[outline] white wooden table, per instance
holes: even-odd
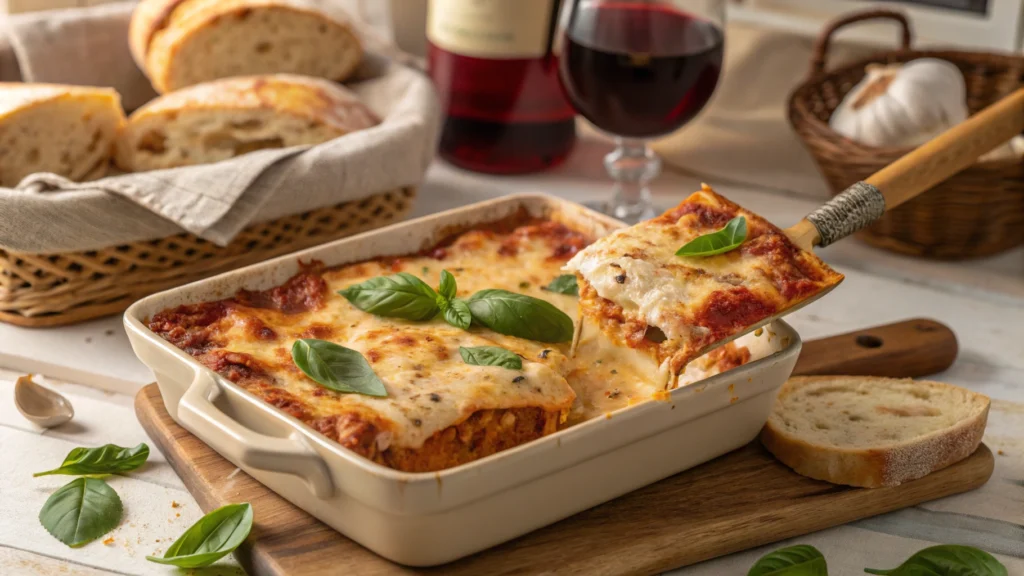
[[[829,560],[831,574],[858,574],[867,561],[874,567],[894,567],[906,557],[905,548],[916,550],[938,541],[978,545],[1000,553],[1011,574],[1024,574],[1024,428],[1024,248],[987,260],[959,264],[926,262],[883,253],[848,240],[822,251],[823,257],[848,277],[832,295],[794,314],[789,320],[807,339],[916,316],[933,317],[953,327],[962,345],[957,363],[939,378],[990,395],[994,400],[986,442],[998,453],[996,475],[978,494],[960,496],[798,539],[819,547]],[[147,440],[132,411],[132,394],[153,377],[133,356],[117,316],[72,327],[43,330],[22,329],[0,324],[0,491],[0,574],[171,574],[176,570],[147,562],[144,555],[162,553],[174,538],[203,514],[156,449],[151,453],[150,462],[141,472],[109,480],[125,502],[124,520],[107,541],[97,541],[72,550],[46,534],[35,517],[50,492],[70,479],[56,476],[33,479],[30,473],[55,466],[73,446],[112,443],[131,445]],[[543,174],[499,179],[461,172],[440,163],[434,164],[420,193],[415,216],[499,195],[525,191],[543,191],[579,201],[601,198],[610,192],[599,160],[608,149],[604,143],[584,140],[565,167]],[[76,418],[70,424],[44,431],[31,426],[12,406],[13,379],[24,371],[42,373],[75,404]],[[822,201],[712,182],[720,192],[785,227],[793,223]],[[680,570],[681,575],[743,574],[763,550],[755,550]],[[656,200],[667,207],[698,188],[699,179],[667,172],[655,185]],[[225,562],[204,575],[241,572],[233,563]],[[977,526],[970,514],[985,515]],[[963,526],[948,518],[969,518]]]

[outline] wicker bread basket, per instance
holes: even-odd
[[[911,51],[912,35],[910,25],[903,15],[889,10],[871,10],[838,19],[823,31],[814,48],[808,78],[791,96],[789,104],[790,121],[821,169],[835,195],[906,154],[910,149],[869,147],[842,136],[831,129],[828,120],[843,98],[865,76],[865,66],[874,63],[901,63],[924,57],[938,58],[951,62],[961,70],[966,81],[968,109],[973,114],[1024,84],[1024,57],[1007,55],[953,51]],[[879,222],[858,233],[858,237],[869,244],[901,253],[939,259],[958,259],[990,255],[1024,244],[1024,163],[1017,158],[978,163],[905,204],[887,212]],[[902,28],[902,45],[899,50],[881,53],[830,71],[825,69],[831,39],[838,30],[849,24],[872,19],[894,19]]]
[[[32,327],[64,325],[121,312],[137,299],[156,292],[270,258],[316,245],[345,236],[377,228],[403,219],[411,207],[416,191],[412,188],[405,188],[252,225],[243,230],[228,246],[221,247],[188,233],[155,240],[131,243],[92,251],[46,254],[0,251],[0,321]]]

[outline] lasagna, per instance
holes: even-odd
[[[475,323],[463,330],[438,317],[413,321],[378,316],[359,309],[339,292],[370,279],[402,273],[416,276],[431,286],[438,286],[444,269],[457,280],[457,298],[468,298],[481,290],[500,289],[544,300],[571,318],[577,318],[578,296],[547,288],[570,258],[591,243],[591,239],[558,222],[532,219],[523,214],[466,231],[420,253],[327,268],[312,262],[281,286],[263,291],[241,291],[230,299],[171,308],[155,315],[147,322],[154,332],[257,397],[358,454],[386,466],[408,472],[436,471],[469,462],[541,437],[565,427],[658,396],[664,387],[656,381],[657,366],[632,351],[615,348],[597,329],[588,329],[573,358],[569,356],[570,342],[546,343],[498,333]],[[318,384],[293,362],[289,349],[299,339],[315,339],[335,343],[360,353],[387,390],[384,396],[343,393]],[[500,347],[521,357],[521,369],[468,363],[461,355],[462,348]],[[729,346],[699,361],[703,376],[736,367],[750,359],[746,348]]]
[[[723,341],[728,341],[838,284],[843,278],[812,253],[801,250],[779,228],[721,196],[706,185],[674,208],[651,220],[615,232],[577,253],[565,268],[577,275],[580,287],[580,307],[584,317],[591,319],[616,345],[636,350],[657,362],[665,379],[684,372],[688,363]],[[734,249],[700,256],[680,256],[676,252],[695,239],[720,232],[737,217],[744,217],[747,234]]]

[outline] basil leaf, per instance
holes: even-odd
[[[382,382],[362,355],[357,351],[326,341],[314,339],[301,339],[294,342],[291,350],[293,361],[299,369],[316,382],[329,389],[344,393],[355,393],[379,397],[387,397],[387,392]]]
[[[747,576],[828,576],[826,561],[821,552],[812,546],[806,545],[798,545],[774,551],[760,558],[749,571]]]
[[[438,292],[444,299],[449,300],[455,298],[457,290],[457,285],[454,276],[446,270],[441,270],[440,281]]]
[[[412,274],[402,272],[394,275],[377,277],[348,287],[338,292],[357,308],[378,316],[391,317],[414,321],[422,321],[431,319],[438,313],[437,294],[431,287]]]
[[[698,257],[715,255],[728,252],[740,246],[747,239],[747,224],[745,216],[739,216],[730,220],[721,230],[700,236],[687,243],[677,250],[676,255]]]
[[[122,516],[123,508],[121,500],[115,491],[102,479],[81,477],[73,480],[53,493],[45,503],[39,514],[39,520],[43,527],[54,537],[70,547],[79,547],[107,533],[117,526]]]
[[[579,295],[577,280],[576,276],[572,274],[567,274],[565,275],[561,275],[556,278],[545,287],[546,290],[561,294],[577,296]]]
[[[207,566],[220,559],[235,550],[246,538],[250,532],[253,520],[253,511],[249,503],[227,505],[210,512],[190,527],[168,548],[163,557],[146,556],[147,560],[158,563],[171,565],[183,568],[194,568]]]
[[[34,477],[59,474],[70,475],[87,475],[110,474],[125,472],[137,469],[145,463],[149,454],[149,447],[144,442],[132,448],[125,448],[111,444],[95,448],[75,448],[67,455],[60,467],[47,471],[33,474]]]
[[[479,347],[460,347],[459,352],[465,363],[472,365],[483,366],[499,366],[514,370],[522,370],[522,358],[516,354],[503,348],[495,346],[481,346]]]
[[[923,549],[912,556],[898,567],[890,570],[865,569],[865,573],[881,575],[902,576],[1008,576],[1007,568],[990,554],[973,547],[957,545],[941,545]]]
[[[451,325],[464,330],[468,330],[471,324],[472,317],[469,307],[465,301],[457,298],[442,303],[441,308],[444,320]]]
[[[536,341],[557,343],[571,341],[573,337],[573,321],[559,309],[546,301],[524,295],[497,289],[488,289],[476,293],[467,301],[473,320],[499,333]]]

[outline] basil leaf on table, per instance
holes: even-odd
[[[446,300],[450,300],[455,298],[457,291],[457,285],[454,276],[446,270],[441,271],[438,293]]]
[[[438,312],[438,294],[428,285],[412,274],[402,272],[389,276],[376,277],[344,289],[338,292],[357,308],[378,316],[391,317],[414,321],[422,321],[432,319]]]
[[[828,576],[826,561],[822,553],[812,546],[806,545],[797,545],[774,551],[760,558],[749,571],[747,576]]]
[[[577,296],[579,295],[578,285],[576,276],[572,274],[567,274],[565,275],[561,275],[556,278],[545,287],[546,290],[561,294]]]
[[[1007,568],[990,554],[973,547],[957,545],[940,545],[923,549],[912,556],[898,567],[890,570],[883,570],[866,568],[865,572],[870,574],[896,576],[1008,576]]]
[[[478,347],[460,347],[459,352],[465,363],[472,365],[483,366],[499,366],[514,370],[522,370],[522,358],[516,354],[503,348],[495,346],[480,346]]]
[[[43,527],[54,537],[70,547],[79,547],[105,534],[116,527],[120,521],[123,511],[122,503],[116,492],[103,480],[94,478],[81,477],[73,480],[53,493],[45,503],[39,514],[39,520]]]
[[[548,302],[525,295],[498,289],[487,289],[476,293],[467,301],[473,320],[498,333],[536,341],[554,343],[571,341],[573,337],[573,321],[563,312]]]
[[[730,220],[721,230],[700,236],[687,243],[677,250],[676,255],[698,257],[715,255],[728,252],[740,246],[747,238],[747,224],[745,216],[739,216]]]
[[[61,466],[55,469],[33,474],[34,477],[59,474],[68,475],[92,475],[121,473],[137,469],[145,463],[150,452],[148,445],[141,443],[133,448],[126,448],[111,444],[94,448],[79,447],[72,450],[65,458]]]
[[[167,550],[162,557],[146,556],[147,560],[158,563],[171,565],[183,568],[194,568],[207,566],[222,558],[233,551],[243,542],[250,532],[253,520],[253,511],[249,503],[227,505],[210,512],[185,531]]]
[[[440,305],[443,317],[446,322],[451,325],[464,330],[468,330],[471,324],[472,318],[468,304],[463,300],[455,298],[449,301],[445,301]]]
[[[362,355],[356,351],[327,341],[314,339],[299,339],[292,345],[291,353],[295,365],[313,380],[325,387],[338,392],[347,393],[356,393],[370,396],[387,397],[387,392],[382,382]]]

